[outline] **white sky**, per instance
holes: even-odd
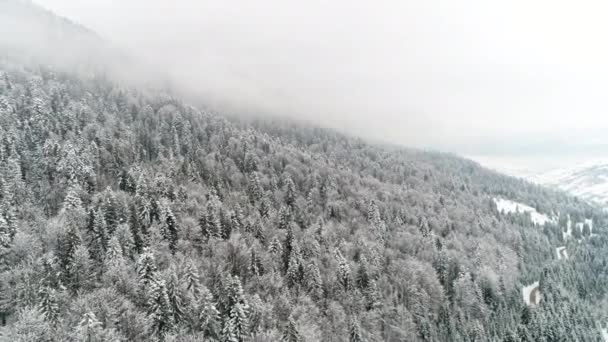
[[[457,151],[465,147],[551,140],[566,143],[577,141],[590,144],[607,142],[608,120],[608,19],[608,1],[518,0],[505,1],[483,0],[332,0],[241,0],[33,0],[49,9],[91,28],[104,37],[179,79],[182,86],[213,103],[231,106],[244,112],[264,111],[308,119],[370,138],[416,146],[424,146]]]

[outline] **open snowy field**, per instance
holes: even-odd
[[[531,217],[533,223],[541,226],[548,222],[553,223],[557,222],[557,218],[552,218],[544,214],[539,213],[536,209],[524,204],[509,200],[497,198],[493,199],[497,206],[499,212],[504,212],[505,214],[512,213],[529,213]]]

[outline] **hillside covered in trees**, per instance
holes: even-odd
[[[601,326],[608,323],[608,217],[602,210],[566,195],[495,173],[454,155],[375,145],[328,130],[280,120],[228,118],[190,105],[164,91],[131,88],[101,74],[72,73],[3,56],[0,62],[0,341],[370,341],[602,341]],[[494,198],[522,202],[555,219],[540,226],[527,214],[498,211]],[[539,281],[540,305],[528,307],[522,298],[522,287]],[[575,220],[593,219],[593,231],[577,229],[568,239],[567,214]],[[570,258],[560,260],[554,250],[565,245]]]

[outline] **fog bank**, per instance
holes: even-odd
[[[576,2],[539,0],[498,3],[479,0],[451,1],[326,1],[314,0],[302,2],[271,0],[256,1],[128,0],[117,1],[35,0],[41,5],[93,29],[105,38],[171,76],[180,88],[206,104],[245,114],[264,113],[306,119],[364,137],[413,146],[436,148],[464,153],[494,146],[500,151],[502,142],[542,142],[559,138],[566,144],[590,143],[605,139],[602,132],[608,129],[608,103],[603,99],[608,86],[608,47],[601,43],[608,32],[608,23],[604,20],[608,3],[587,0]]]

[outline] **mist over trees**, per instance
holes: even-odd
[[[107,75],[76,73],[38,63],[25,63],[9,56],[0,59],[0,341],[347,341],[601,341],[601,324],[607,324],[608,218],[604,211],[569,196],[495,173],[454,155],[374,145],[330,130],[288,121],[260,119],[232,119],[191,106],[167,92],[126,86]],[[539,212],[561,218],[541,226],[534,224],[529,214],[500,212],[492,198],[503,198],[528,204]],[[573,239],[565,238],[568,213],[574,220],[593,219],[593,233],[585,226]],[[523,302],[521,288],[537,281],[542,298],[538,306],[530,307]],[[554,248],[566,245],[569,259],[558,260]]]
[[[560,337],[569,340],[599,340],[598,322],[605,318],[607,242],[604,213],[572,198],[485,170],[474,163],[451,155],[378,147],[328,130],[276,121],[233,122],[214,114],[200,111],[166,95],[123,88],[103,78],[75,77],[43,67],[30,68],[4,61],[0,78],[1,266],[0,272],[2,335],[11,340],[136,340],[305,341],[537,341]],[[493,195],[532,204],[542,213],[560,212],[594,219],[596,236],[580,244],[563,241],[564,222],[538,227],[524,214],[500,214],[493,203]],[[521,298],[520,287],[540,278],[543,300],[538,308],[526,308]],[[555,260],[554,248],[566,242],[571,258],[566,262]]]

